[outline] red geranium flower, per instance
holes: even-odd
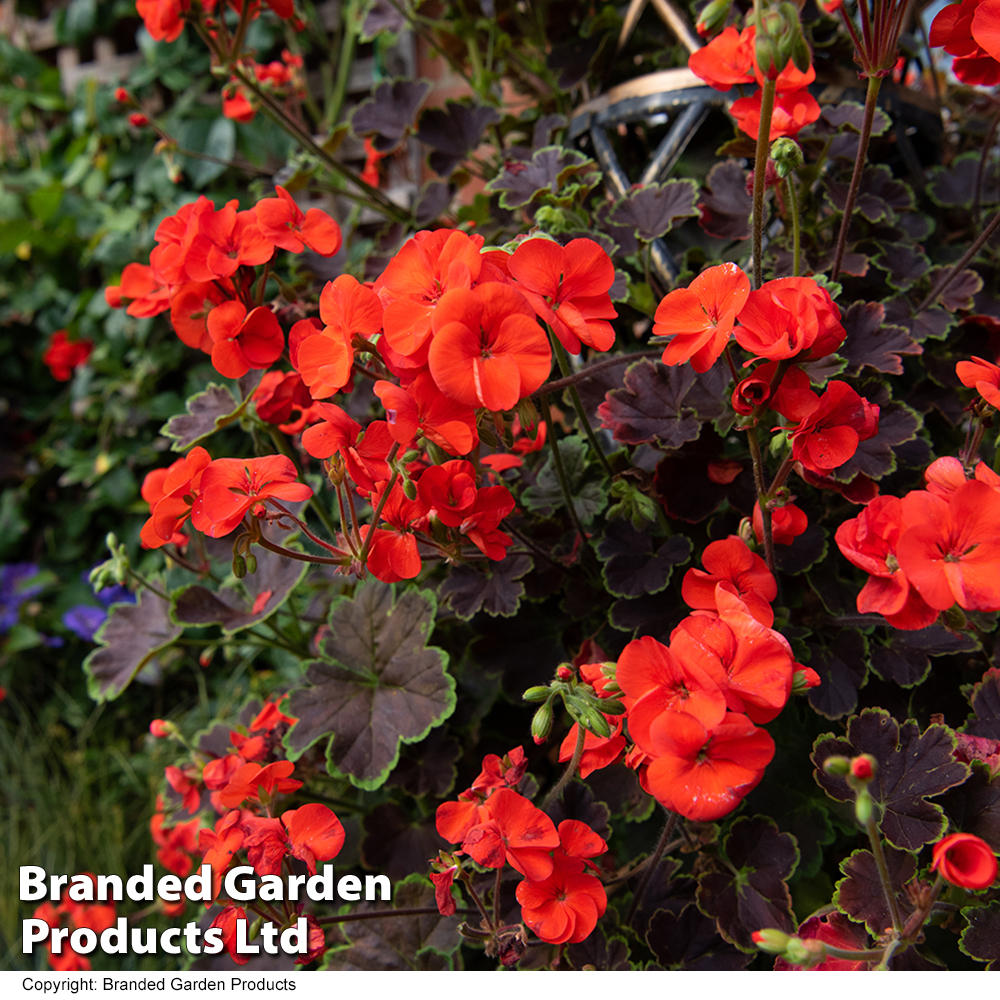
[[[205,213],[200,217],[198,233],[192,238],[185,257],[186,270],[190,278],[200,281],[209,281],[232,276],[241,265],[254,266],[267,262],[274,253],[274,242],[264,237],[258,225],[254,210],[238,212],[235,199],[220,210]]]
[[[722,91],[728,91],[735,86],[754,82],[754,48],[755,30],[753,26],[749,26],[740,31],[733,25],[727,27],[709,43],[689,56],[688,68],[713,88]]]
[[[957,363],[956,368],[957,374],[964,385],[975,388],[986,401],[995,407],[1000,408],[1000,368],[981,358],[974,356],[971,362],[963,361]]]
[[[560,845],[559,835],[550,818],[521,795],[509,789],[498,789],[486,802],[485,807],[490,819],[473,827],[467,832],[461,848],[480,864],[490,868],[501,868],[506,861],[527,878],[538,881],[546,878],[552,873],[553,863],[550,851]]]
[[[242,302],[235,300],[222,303],[211,310],[207,318],[207,329],[214,342],[211,353],[212,364],[220,374],[228,378],[240,378],[252,368],[258,369],[267,368],[281,356],[285,345],[284,334],[273,312],[267,307],[256,307],[248,313]]]
[[[996,61],[1000,53],[1000,9],[996,3],[985,4],[980,0],[964,0],[944,6],[937,14],[931,26],[928,42],[931,47],[941,47],[953,57],[952,70],[964,84],[990,87],[1000,83],[1000,62]]]
[[[645,788],[667,808],[689,819],[704,822],[714,821],[730,813],[759,782],[774,755],[774,742],[767,732],[754,726],[746,716],[732,713],[710,731],[693,716],[685,712],[667,711],[650,728],[649,750],[653,751],[645,772]]]
[[[580,871],[572,862],[556,864],[551,875],[543,880],[525,880],[517,886],[516,897],[522,908],[522,920],[540,939],[555,944],[580,942],[590,935],[607,906],[606,893],[598,878]]]
[[[257,223],[264,237],[276,246],[294,253],[301,253],[306,246],[322,256],[331,256],[337,253],[342,244],[341,230],[335,220],[319,208],[312,208],[303,213],[291,195],[279,184],[276,188],[278,197],[260,200],[255,207]]]
[[[874,437],[878,430],[879,407],[862,397],[847,383],[834,381],[830,383],[814,409],[791,431],[792,457],[806,468],[821,475],[842,465],[854,455],[860,442]]]
[[[668,336],[674,339],[664,348],[663,364],[674,365],[689,361],[697,372],[706,372],[721,355],[731,335],[737,315],[746,303],[750,290],[749,278],[736,264],[728,263],[707,269],[696,277],[688,287],[672,291],[659,303],[654,318],[653,334],[659,337]]]
[[[959,487],[948,502],[924,491],[912,491],[903,501],[903,522],[908,528],[900,537],[898,548],[898,564],[924,600],[933,608],[945,610],[956,603],[968,610],[992,611],[1000,609],[1000,574],[996,571],[1000,558],[1000,494],[980,481],[970,481]]]
[[[821,106],[806,88],[790,91],[777,93],[774,102],[769,134],[769,142],[785,136],[795,136],[803,127],[814,122],[821,116]],[[735,101],[729,109],[741,131],[755,139],[759,136],[762,91],[758,90],[755,94]]]
[[[68,382],[76,368],[86,363],[93,349],[93,342],[87,339],[69,341],[67,330],[60,330],[52,334],[42,358],[43,363],[49,368],[54,379]]]
[[[386,410],[388,427],[393,439],[402,446],[410,446],[418,431],[451,455],[466,455],[480,442],[473,407],[458,402],[441,392],[429,372],[422,372],[405,388],[386,381],[377,381],[373,388]]]
[[[596,242],[588,239],[574,239],[564,247],[544,237],[522,241],[510,258],[508,264],[511,275],[540,318],[550,326],[565,348],[572,354],[580,353],[582,343],[601,351],[608,351],[614,344],[615,334],[609,320],[618,316],[608,293],[615,279],[614,266],[607,254]]]
[[[235,529],[250,508],[271,498],[292,502],[301,502],[312,496],[313,492],[309,486],[296,482],[297,470],[290,459],[280,454],[252,459],[219,459],[214,461],[202,472],[201,491],[192,508],[192,522],[197,529],[212,537],[223,537]]]
[[[998,876],[998,859],[987,843],[977,836],[967,833],[955,833],[945,837],[934,846],[931,870],[936,871],[948,882],[969,890],[979,890],[990,887]]]
[[[791,545],[794,539],[805,532],[808,526],[808,517],[802,510],[793,504],[786,504],[785,506],[776,508],[772,511],[772,538],[773,544]],[[755,503],[752,522],[755,536],[759,545],[763,545],[764,537],[763,518],[759,503]]]
[[[229,279],[221,281],[187,282],[176,289],[170,299],[170,313],[171,323],[180,340],[186,345],[208,354],[212,353],[214,341],[208,329],[207,318],[212,309],[231,299],[233,295],[233,288]]]
[[[248,963],[250,955],[239,952],[236,947],[237,921],[241,919],[244,923],[243,940],[249,940],[249,924],[246,912],[242,907],[228,905],[218,914],[210,926],[220,928],[223,933],[223,942],[233,961],[241,966]]]
[[[455,289],[442,297],[433,314],[434,335],[428,354],[430,373],[441,391],[463,405],[498,411],[510,409],[540,386],[551,370],[551,350],[528,302],[514,287],[491,281],[471,290]]]
[[[227,808],[235,808],[246,801],[259,802],[262,795],[270,796],[298,790],[302,786],[303,782],[287,777],[294,771],[294,764],[289,760],[274,762],[263,767],[255,763],[248,763],[239,768],[225,787],[220,791],[219,800]]]
[[[750,611],[759,621],[768,626],[773,624],[774,616],[770,603],[777,595],[777,583],[761,557],[752,552],[737,535],[729,538],[711,543],[706,548],[702,557],[704,571],[693,568],[688,570],[682,583],[682,597],[689,607],[707,610],[717,610],[716,585],[721,584],[725,590],[739,596],[747,605]]]

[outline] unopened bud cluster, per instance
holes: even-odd
[[[542,702],[532,720],[531,731],[534,742],[541,745],[550,734],[554,718],[554,700],[560,697],[570,717],[584,729],[601,738],[612,736],[612,728],[607,720],[606,715],[622,715],[626,711],[624,706],[616,697],[600,697],[591,685],[579,678],[571,664],[562,664],[557,668],[555,679],[547,686],[534,686],[526,690],[523,699],[530,702]],[[602,671],[608,680],[604,688],[605,693],[621,693],[614,681],[615,663],[603,664]]]

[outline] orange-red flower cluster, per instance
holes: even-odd
[[[302,56],[294,54],[287,50],[282,50],[282,58],[266,64],[259,64],[247,57],[240,61],[245,72],[252,73],[263,90],[278,98],[302,98],[305,94],[305,86],[302,74],[304,62]],[[254,95],[234,77],[223,91],[222,111],[226,117],[245,123],[253,120],[257,110],[251,99]]]
[[[93,349],[93,342],[88,339],[69,340],[68,330],[59,330],[51,335],[42,358],[43,363],[49,368],[53,378],[59,381],[68,381],[72,376],[74,371],[88,360]]]
[[[689,569],[682,586],[683,598],[697,611],[677,625],[667,647],[648,636],[629,643],[617,662],[616,679],[627,714],[628,733],[635,745],[625,762],[638,770],[644,788],[668,808],[695,821],[712,821],[729,814],[759,782],[774,753],[773,739],[758,726],[774,720],[786,703],[798,671],[806,687],[818,682],[813,672],[796,664],[788,642],[770,627],[774,617],[770,604],[777,592],[775,581],[763,562],[736,536],[708,545],[704,557],[705,570]]]
[[[995,0],[961,0],[945,6],[938,12],[931,26],[928,42],[932,47],[941,47],[953,57],[951,69],[964,84],[991,87],[1000,82],[1000,4]]]
[[[705,46],[690,55],[688,63],[690,70],[716,90],[727,91],[737,86],[756,83],[762,86],[764,77],[755,60],[755,26],[747,26],[741,31],[730,25]],[[795,136],[801,128],[819,119],[820,106],[806,88],[815,80],[815,69],[811,65],[806,72],[799,71],[792,61],[776,77],[776,95],[770,129],[770,142],[782,136]],[[741,130],[755,140],[759,133],[762,92],[758,89],[752,96],[739,98],[729,108]]]
[[[601,880],[584,870],[593,866],[590,860],[608,850],[605,841],[582,821],[564,820],[557,828],[549,817],[514,789],[525,773],[526,762],[522,748],[515,748],[501,759],[492,754],[485,759],[482,772],[470,788],[460,794],[458,802],[446,802],[437,808],[437,832],[448,841],[462,845],[451,857],[467,855],[484,867],[498,869],[508,863],[525,878],[515,891],[524,922],[543,940],[557,944],[581,942],[593,931],[608,902]],[[450,888],[458,868],[457,862],[433,873],[439,910],[446,914],[456,911]]]
[[[98,935],[116,923],[116,911],[114,903],[88,903],[71,900],[68,887],[63,892],[57,906],[46,900],[34,910],[33,917],[44,921],[52,928],[67,927],[73,930],[87,928]],[[59,955],[52,952],[51,939],[46,942],[49,964],[55,971],[64,972],[88,971],[92,968],[89,958],[73,950],[69,938],[65,938]],[[84,874],[96,884],[96,878],[89,872]]]
[[[858,611],[882,614],[891,625],[903,629],[919,629],[931,625],[941,612],[957,606],[965,610],[1000,611],[1000,578],[995,571],[1000,555],[1000,477],[981,461],[969,480],[959,460],[948,457],[936,460],[925,472],[927,490],[913,490],[901,499],[888,496],[877,496],[857,517],[841,524],[835,537],[843,555],[871,576],[857,598]]]

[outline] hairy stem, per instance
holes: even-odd
[[[754,287],[759,288],[763,282],[763,259],[764,204],[766,185],[766,171],[770,146],[770,129],[776,91],[776,80],[764,80],[754,170],[754,185],[752,215]]]
[[[839,275],[846,247],[848,232],[864,169],[881,82],[881,76],[869,76],[863,120],[857,155],[844,209],[841,225],[838,235],[834,260],[831,272],[831,279],[836,281]]]
[[[993,236],[1000,224],[1000,212],[998,212],[976,240],[972,244],[960,260],[949,270],[945,273],[917,308],[916,313],[929,308],[951,283],[974,258],[989,239]]]
[[[382,512],[389,496],[399,477],[398,469],[393,468],[390,479],[374,511],[371,526],[362,546],[358,559],[361,564],[365,564],[372,540]],[[399,450],[399,443],[395,442],[387,456],[388,465],[392,466]]]
[[[903,923],[899,909],[895,889],[889,874],[878,826],[873,815],[866,824],[866,829],[872,848],[873,855],[891,916],[894,929],[898,935],[903,930]]]
[[[601,360],[589,365],[581,371],[557,380],[553,380],[544,384],[528,398],[534,398],[553,393],[578,384],[591,378],[599,371],[616,366],[629,363],[644,358],[660,358],[663,354],[662,349],[643,350]]]
[[[581,724],[577,723],[578,732],[576,744],[573,755],[558,782],[548,794],[543,803],[542,809],[545,811],[553,806],[558,800],[564,789],[576,774],[583,756],[587,731]]]
[[[786,186],[788,206],[791,219],[791,225],[793,241],[793,278],[800,275],[801,239],[799,211],[797,195],[793,181],[793,174],[790,173],[786,178]]]
[[[630,925],[642,901],[650,879],[665,852],[677,820],[677,813],[668,812],[668,817],[651,860],[643,872],[643,876],[635,893],[624,923]]]
[[[606,456],[599,444],[591,426],[575,384],[571,383],[568,387],[572,401],[578,417],[579,422],[586,434],[591,447],[600,460],[609,478],[613,478],[614,474]],[[559,368],[565,379],[572,375],[567,354],[562,344],[552,331],[548,329],[549,338],[555,354]]]
[[[587,539],[577,514],[562,458],[558,445],[558,440],[549,402],[549,398],[547,394],[541,396],[541,404],[548,430],[548,441],[551,447],[554,466],[561,490],[568,515],[579,538],[581,546],[586,546]]]

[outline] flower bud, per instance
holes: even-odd
[[[115,89],[114,94],[115,100],[121,103],[130,105],[135,104],[135,100],[128,90],[120,86]]]
[[[404,478],[402,482],[402,487],[404,494],[408,500],[413,501],[417,500],[417,488],[412,479]]]
[[[823,769],[825,773],[831,776],[843,777],[850,773],[850,762],[848,757],[838,755],[827,758],[823,764]]]
[[[141,128],[150,125],[150,119],[146,115],[139,112],[133,112],[128,115],[128,123],[137,128]]]
[[[255,556],[252,552],[248,552],[246,558],[246,572],[251,575],[256,574],[257,570],[257,561]]]
[[[877,771],[877,763],[874,757],[869,754],[865,754],[851,759],[850,764],[850,771],[851,775],[856,781],[866,783],[871,781],[874,777]]]
[[[771,146],[770,157],[774,161],[779,177],[784,178],[795,169],[804,163],[804,155],[800,146],[794,139],[787,137],[778,138]]]
[[[792,695],[803,695],[810,689],[819,686],[821,682],[819,675],[812,669],[804,666],[802,669],[796,671],[793,676],[793,680]]]
[[[233,553],[232,570],[233,575],[240,579],[245,578],[247,571],[247,567],[245,559],[238,553]]]
[[[149,726],[149,730],[152,735],[157,738],[165,738],[177,731],[174,723],[160,719],[154,719]]]
[[[696,32],[703,38],[707,38],[716,34],[724,27],[730,11],[732,0],[711,0],[700,13],[696,25]]]
[[[867,787],[857,793],[855,807],[856,817],[859,823],[863,826],[867,826],[871,820],[873,815],[873,801]]]
[[[752,934],[752,939],[760,950],[773,954],[784,954],[791,939],[789,935],[775,928],[767,928]]]
[[[533,686],[526,690],[523,695],[523,700],[531,702],[543,701],[548,699],[550,695],[550,689],[546,686]]]
[[[573,674],[571,668],[564,664],[557,667],[557,676],[559,680],[568,681],[572,678]]]
[[[532,720],[531,727],[531,734],[535,743],[540,744],[544,742],[550,734],[553,722],[553,712],[551,699],[543,703],[536,712]]]

